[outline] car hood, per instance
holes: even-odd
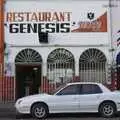
[[[51,95],[44,93],[40,93],[42,94],[38,94],[27,96],[20,98],[21,100],[25,100],[38,99],[44,98],[50,96],[51,96]]]

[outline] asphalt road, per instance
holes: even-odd
[[[44,120],[120,120],[120,115],[117,115],[113,118],[103,118],[98,115],[100,114],[89,114],[83,113],[85,114],[82,113],[80,114],[54,114],[47,116],[49,117]],[[0,115],[0,120],[17,120],[15,119],[20,120],[35,120],[37,119],[33,119],[30,115],[17,115],[16,117],[16,113],[12,111],[13,112],[9,111],[7,111],[1,114]]]
[[[45,119],[48,120],[120,120],[120,116],[117,116],[113,118],[103,118],[101,117],[97,114],[53,114],[55,115],[51,115],[47,118]],[[28,116],[24,116],[21,118],[18,119],[29,120],[34,120],[32,117]]]

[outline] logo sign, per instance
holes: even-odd
[[[94,19],[94,13],[91,12],[87,14],[87,18],[91,20]]]
[[[78,24],[77,28],[72,30],[72,32],[107,32],[107,12],[106,12],[102,15],[100,16],[96,19],[92,20],[94,17],[94,13],[91,13],[91,12],[87,14],[87,17],[91,20],[93,21],[79,21]]]

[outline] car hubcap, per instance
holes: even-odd
[[[35,108],[35,116],[39,118],[40,118],[44,117],[45,113],[46,113],[44,108],[42,107],[39,107]]]
[[[103,109],[103,113],[108,116],[113,114],[113,110],[114,111],[112,106],[110,105],[105,105]]]

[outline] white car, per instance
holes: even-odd
[[[24,114],[30,114],[34,117],[41,119],[47,117],[48,114],[53,113],[76,113],[85,112],[94,113],[98,112],[104,117],[112,117],[116,112],[120,111],[120,93],[119,91],[115,91],[113,92],[100,83],[84,82],[76,82],[74,83],[69,83],[63,87],[54,94],[53,95],[45,94],[40,94],[28,96],[18,99],[15,104],[15,107],[18,112]]]

